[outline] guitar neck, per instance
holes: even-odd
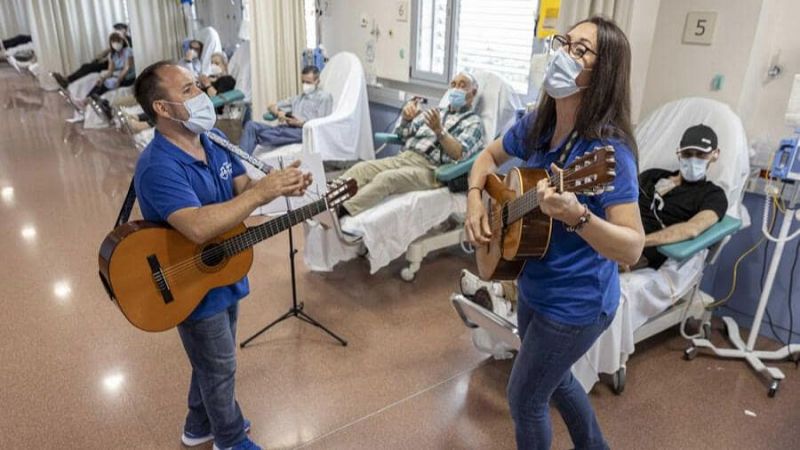
[[[539,207],[539,203],[535,188],[524,193],[518,198],[512,201],[507,204],[505,213],[506,219],[506,224],[511,224],[521,219],[526,215],[535,210]],[[560,181],[558,176],[556,174],[549,176],[548,180],[550,186],[557,186]]]
[[[295,210],[293,210],[286,214],[257,226],[248,228],[247,231],[226,240],[222,244],[225,249],[226,254],[230,256],[243,251],[293,226],[317,215],[327,209],[327,203],[325,199],[322,199]]]

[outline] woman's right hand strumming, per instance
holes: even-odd
[[[468,193],[467,210],[467,214],[465,224],[465,230],[468,241],[474,246],[480,246],[488,244],[491,240],[492,234],[488,219],[488,215],[481,195],[482,191],[478,189],[470,189]]]

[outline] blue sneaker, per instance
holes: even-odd
[[[212,433],[208,433],[204,435],[199,435],[185,431],[181,437],[181,441],[185,446],[190,447],[198,446],[205,443],[212,441],[214,439],[214,435]],[[250,433],[251,423],[248,419],[244,419],[244,429],[245,433]]]
[[[219,447],[215,443],[212,450],[264,450],[248,438],[245,438],[245,440],[232,447],[228,447],[224,449]]]

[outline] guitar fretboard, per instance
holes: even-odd
[[[325,198],[315,202],[276,218],[257,226],[249,228],[244,232],[238,235],[225,240],[222,244],[225,250],[226,256],[232,256],[249,248],[260,242],[269,238],[299,223],[309,219],[328,209]]]

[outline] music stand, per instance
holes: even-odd
[[[288,228],[289,238],[289,256],[292,292],[292,305],[288,311],[267,325],[257,332],[240,343],[240,348],[247,346],[250,342],[276,325],[283,321],[293,317],[319,328],[337,341],[343,346],[347,346],[347,341],[336,334],[305,312],[303,302],[298,303],[297,292],[296,279],[295,258],[297,251],[294,246],[292,226]],[[290,200],[286,196],[286,213],[290,213],[293,209]],[[280,167],[284,168],[284,161],[282,157],[278,159]]]

